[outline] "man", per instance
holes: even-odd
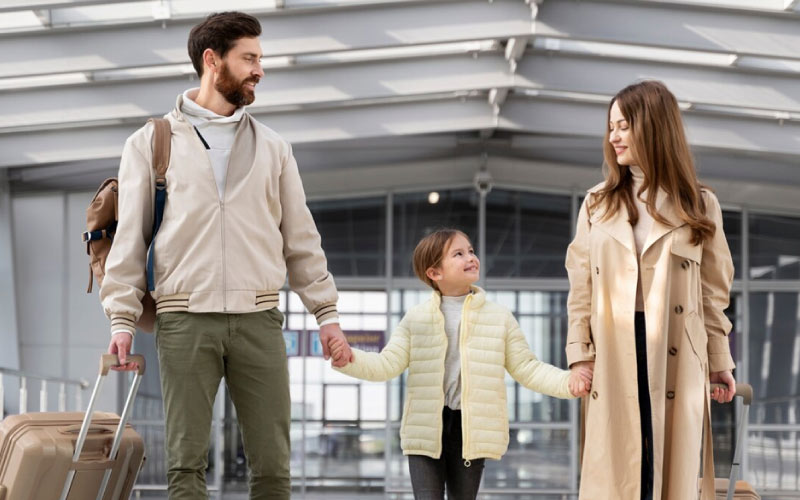
[[[205,478],[213,402],[220,380],[224,377],[237,412],[250,472],[250,499],[290,498],[289,446],[290,408],[288,369],[277,294],[289,274],[289,284],[318,321],[325,359],[329,358],[329,341],[345,339],[338,323],[336,288],[320,244],[320,238],[308,208],[291,146],[273,131],[256,121],[243,108],[255,100],[254,88],[262,77],[259,20],[244,13],[227,12],[212,15],[191,30],[188,44],[191,60],[201,80],[199,89],[191,89],[178,96],[176,108],[166,116],[172,127],[171,160],[167,175],[167,201],[163,221],[154,241],[157,316],[156,337],[165,413],[169,495],[170,500],[207,498]],[[118,353],[124,370],[136,368],[126,361],[146,288],[145,261],[153,223],[152,124],[135,132],[126,142],[119,171],[119,225],[108,261],[100,299],[111,322],[112,337],[108,352]],[[349,346],[333,364],[340,367],[352,358]]]

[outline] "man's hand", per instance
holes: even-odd
[[[324,358],[326,360],[331,359],[331,343],[334,342],[338,345],[341,341],[345,345],[337,347],[338,360],[335,356],[331,364],[335,367],[342,367],[352,361],[353,357],[350,347],[338,323],[332,323],[320,327],[320,341],[322,345]]]
[[[132,335],[127,332],[118,332],[112,336],[108,350],[108,354],[114,354],[118,356],[119,364],[118,366],[112,366],[111,369],[117,371],[131,371],[138,370],[138,364],[134,362],[126,362],[127,355],[130,354],[130,351],[132,343]]]
[[[723,371],[710,373],[710,383],[719,383],[727,385],[727,389],[716,388],[712,391],[711,398],[720,403],[726,403],[731,401],[735,395],[736,391],[736,382],[730,370]]]
[[[585,361],[574,363],[570,368],[569,389],[573,396],[580,397],[588,395],[591,390],[593,377],[594,363],[593,361]]]
[[[330,355],[334,362],[341,360],[345,358],[344,354],[346,349],[349,349],[349,345],[343,338],[335,337],[328,344]]]

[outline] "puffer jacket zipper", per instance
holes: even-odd
[[[468,378],[466,371],[468,364],[466,344],[467,324],[469,305],[473,296],[471,293],[466,299],[462,308],[459,338],[459,349],[461,368],[461,415],[462,421],[461,425],[462,437],[462,457],[465,461],[464,466],[470,467],[469,452],[470,451],[469,430],[467,423],[469,422],[468,411],[468,397],[469,393],[468,386]]]

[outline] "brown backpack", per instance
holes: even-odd
[[[91,293],[94,278],[101,288],[104,277],[107,257],[111,249],[119,218],[118,209],[118,178],[109,178],[102,182],[87,209],[87,230],[82,235],[82,239],[86,244],[89,261],[90,278],[87,293]],[[153,151],[153,169],[155,170],[157,199],[151,242],[155,236],[161,221],[166,193],[166,172],[169,164],[171,140],[171,130],[169,121],[165,119],[151,119],[155,128],[152,141]],[[153,332],[156,309],[154,301],[150,293],[152,286],[148,279],[148,287],[142,299],[143,311],[136,324],[137,328],[146,332]],[[148,253],[148,264],[151,268],[152,247]]]

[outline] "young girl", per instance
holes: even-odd
[[[374,381],[385,381],[398,376],[408,367],[408,385],[400,433],[403,452],[408,455],[411,480],[415,499],[444,499],[445,486],[449,498],[464,500],[476,498],[486,458],[500,459],[507,449],[509,438],[505,379],[506,370],[525,387],[554,397],[567,398],[588,394],[591,382],[591,369],[578,367],[571,373],[539,361],[530,350],[515,318],[506,308],[488,301],[483,290],[473,285],[479,278],[480,264],[466,235],[459,230],[447,229],[437,231],[423,238],[414,250],[413,263],[416,275],[434,290],[429,300],[410,309],[402,319],[385,348],[379,353],[368,353],[353,348],[352,362],[337,370],[354,377]],[[334,359],[338,359],[343,342],[330,345]]]

